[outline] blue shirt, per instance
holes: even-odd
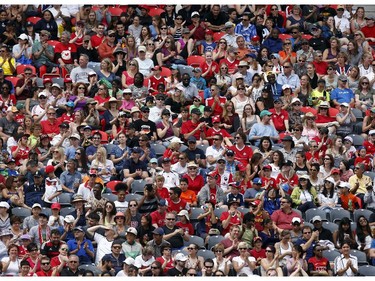
[[[78,181],[80,185],[82,182],[82,176],[80,172],[76,171],[73,173],[68,172],[70,171],[64,171],[60,176],[60,178],[61,184],[69,188],[70,189],[75,189],[74,187],[74,183]]]
[[[257,123],[253,125],[248,136],[249,141],[253,140],[253,137],[258,136],[263,136],[276,137],[279,135],[274,126],[270,125],[266,125],[258,123]],[[260,139],[254,141],[256,146],[259,144],[260,140]]]
[[[354,101],[354,94],[352,90],[348,88],[340,89],[341,88],[336,88],[331,92],[330,97],[331,100],[335,100],[339,103],[343,103],[345,102],[349,104],[353,98]]]
[[[248,25],[250,26],[245,27],[241,21],[240,23],[236,25],[235,29],[235,33],[243,36],[246,42],[250,43],[252,37],[257,35],[257,33],[255,25],[251,24]]]
[[[79,258],[79,261],[80,265],[83,264],[90,264],[93,262],[90,256],[89,256],[84,248],[84,244],[87,243],[88,247],[89,250],[93,252],[94,252],[94,248],[91,241],[87,239],[84,238],[83,242],[80,244],[80,248],[76,254]],[[68,248],[69,246],[69,251],[73,251],[77,249],[78,248],[78,244],[76,240],[74,239],[72,239],[67,242]]]
[[[130,153],[130,152],[128,148],[129,147],[125,147],[125,149],[121,149],[118,145],[115,145],[110,153],[110,154],[115,156],[116,159],[119,158],[127,151]],[[113,165],[116,167],[116,170],[124,168],[123,167],[125,162],[124,158],[117,163]]]

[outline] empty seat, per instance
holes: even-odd
[[[197,219],[200,214],[204,213],[204,210],[201,208],[194,207],[190,209],[190,221],[192,222],[196,222],[199,220]]]
[[[212,246],[213,247],[218,244],[223,240],[225,239],[224,236],[220,235],[216,235],[218,236],[210,236],[208,240],[208,244],[207,248],[208,250],[212,250]]]
[[[336,257],[340,256],[340,252],[336,250],[324,250],[323,253],[323,257],[327,258],[330,262],[333,262],[336,258]]]
[[[343,218],[349,218],[351,220],[350,218],[351,216],[350,212],[344,209],[332,209],[330,213],[330,218],[331,222],[334,222],[339,221]]]
[[[163,155],[166,150],[166,147],[161,144],[154,143],[156,144],[152,144],[151,146],[154,150],[157,157],[159,157]]]
[[[375,266],[367,265],[363,265],[358,268],[358,274],[361,276],[375,276]]]
[[[23,219],[31,215],[31,210],[27,208],[21,207],[15,207],[17,208],[12,208],[11,211],[12,215],[20,217],[22,219]]]
[[[75,209],[74,207],[65,207],[67,208],[62,208],[60,211],[60,215],[64,217],[72,213]]]
[[[117,195],[110,193],[103,193],[102,196],[103,197],[110,201],[110,202],[114,202],[117,201],[118,198]]]
[[[205,248],[204,239],[201,237],[193,235],[191,235],[189,241],[184,241],[184,246],[187,246],[191,244],[195,244],[200,248]]]
[[[136,200],[137,202],[141,200],[142,196],[143,195],[135,194],[127,194],[125,198],[126,203],[127,202],[130,202],[132,200]]]
[[[332,222],[323,222],[322,227],[326,229],[331,231],[331,233],[334,233],[337,229],[338,231],[338,225]]]
[[[200,249],[197,254],[199,256],[203,257],[205,261],[207,259],[211,259],[215,258],[215,254],[210,250],[202,249]]]
[[[350,255],[356,256],[358,261],[358,265],[368,265],[367,257],[365,253],[361,251],[357,250],[352,250],[354,249],[350,250]]]
[[[62,207],[67,206],[71,206],[71,201],[72,195],[69,193],[62,193],[58,196],[58,200],[60,204]]]
[[[308,209],[305,213],[305,221],[309,222],[313,222],[311,221],[314,216],[319,216],[321,217],[323,221],[327,221],[327,216],[326,218],[327,213],[323,210],[315,208],[311,208],[313,209]]]
[[[144,180],[134,180],[132,184],[131,185],[131,192],[134,193],[139,194],[143,194],[144,192],[144,186],[145,186],[147,182]]]

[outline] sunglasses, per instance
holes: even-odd
[[[175,218],[166,218],[166,220],[170,220],[171,221],[175,220]]]
[[[47,262],[42,262],[41,265],[49,265],[51,263]]]

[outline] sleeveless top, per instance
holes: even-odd
[[[246,105],[250,103],[250,99],[248,96],[245,101],[241,101],[236,97],[238,96],[234,97],[235,101],[236,101],[235,106],[235,112],[238,113],[239,117],[242,118],[244,107]]]
[[[282,255],[288,252],[292,252],[293,248],[293,244],[290,242],[288,242],[288,247],[287,249],[283,249],[280,243],[280,255]],[[292,258],[291,257],[290,255],[286,255],[280,262],[280,265],[286,265],[288,259]]]
[[[255,114],[252,119],[252,120],[249,121],[248,117],[247,119],[246,117],[245,124],[245,128],[246,126],[245,130],[249,130],[251,129],[253,125],[257,123],[257,118],[256,120]]]

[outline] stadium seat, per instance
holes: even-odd
[[[31,17],[29,17],[25,20],[28,22],[30,22],[34,24],[34,25],[41,20],[41,17],[33,16]]]
[[[94,276],[100,276],[100,275],[102,272],[99,268],[94,265],[90,264],[83,264],[78,267],[79,270],[85,270],[93,272]]]
[[[15,87],[19,79],[20,81],[20,78],[19,77],[9,76],[5,78],[7,80],[11,82],[13,86],[14,87]]]
[[[144,191],[144,186],[145,186],[147,182],[144,180],[134,180],[132,184],[131,185],[131,192],[134,194],[139,194],[143,195]]]
[[[323,210],[315,208],[311,208],[313,209],[308,209],[305,213],[305,221],[310,222],[314,216],[319,216],[321,217],[323,221],[327,221],[327,213]]]
[[[332,235],[337,229],[338,231],[338,227],[339,227],[336,223],[330,222],[323,222],[322,225],[322,227],[326,229],[331,231]]]
[[[61,88],[64,88],[64,79],[60,77],[53,77],[52,80],[53,83],[55,83],[59,84]]]
[[[119,17],[124,11],[120,8],[116,7],[110,7],[109,6],[108,11],[111,15],[111,16],[115,16]]]
[[[26,64],[28,65],[24,64],[21,64],[23,65],[19,65],[16,67],[16,71],[17,75],[23,74],[24,73],[24,69],[28,67],[29,68],[31,68],[32,72],[32,74],[36,75],[37,71],[36,73],[36,68],[32,65]]]
[[[359,266],[364,265],[368,265],[368,263],[366,253],[362,252],[364,251],[355,250],[351,249],[353,250],[350,250],[350,255],[356,256],[358,261],[358,264]]]
[[[62,193],[57,197],[59,198],[59,202],[62,207],[67,206],[71,206],[71,198],[72,198],[71,194],[67,193]]]
[[[135,194],[127,194],[125,198],[125,201],[128,202],[132,200],[136,200],[137,202],[141,200],[142,196],[143,195]]]
[[[75,208],[73,207],[64,207],[66,208],[62,208],[60,211],[60,215],[64,217],[70,214],[74,211],[75,211]]]
[[[166,149],[166,147],[161,144],[156,143],[152,143],[154,144],[151,144],[151,146],[155,151],[156,156],[159,157],[163,155]]]
[[[343,218],[349,218],[351,221],[350,217],[351,218],[350,212],[346,210],[341,208],[342,209],[335,209],[331,210],[330,215],[330,221],[336,223],[336,221],[340,221]]]
[[[31,215],[31,210],[27,208],[21,207],[14,207],[16,208],[12,208],[11,211],[12,215],[20,217],[22,219],[23,219]]]
[[[218,244],[223,240],[225,239],[224,236],[220,235],[215,235],[217,236],[210,236],[208,239],[208,244],[207,248],[208,250],[212,250],[212,246],[213,247]]]
[[[339,256],[340,256],[340,252],[336,250],[324,250],[323,253],[323,257],[327,258],[330,262],[334,262],[335,258]]]
[[[223,32],[215,32],[213,35],[213,41],[216,42],[217,42],[227,33]]]
[[[362,146],[364,141],[364,139],[361,135],[353,134],[349,134],[351,135],[347,135],[350,136],[353,140],[353,144],[355,147]]]
[[[375,172],[366,171],[365,173],[364,171],[364,175],[365,175],[369,176],[372,180],[373,182],[375,178]]]
[[[213,259],[215,258],[215,254],[211,250],[201,249],[200,249],[197,254],[199,256],[203,257],[204,260],[209,259]]]
[[[113,194],[117,194],[117,190],[116,192],[115,187],[118,183],[122,182],[120,181],[115,180],[108,182],[106,185],[106,187],[110,189],[111,190]]]
[[[191,244],[195,244],[201,249],[205,249],[204,240],[203,238],[198,236],[192,235],[191,235],[189,239],[189,241],[184,241],[184,246],[187,246]]]
[[[199,67],[200,64],[205,61],[205,58],[203,56],[199,56],[195,55],[193,56],[189,56],[187,59],[187,64],[190,66]]]
[[[158,15],[156,16],[160,16],[162,12],[163,14],[164,10],[165,9],[155,8],[151,8],[148,14],[152,17]]]
[[[356,222],[357,222],[359,217],[362,216],[364,216],[367,220],[371,220],[370,219],[371,214],[373,214],[373,212],[369,210],[365,209],[358,209],[353,212],[353,221]]]
[[[244,215],[248,213],[249,211],[249,209],[244,207],[238,207],[237,211],[238,210],[239,211]]]
[[[216,216],[219,220],[223,212],[225,212],[225,209],[221,208],[215,208],[214,211],[215,216]]]
[[[336,116],[339,112],[339,110],[337,108],[331,107],[329,109],[329,116]]]
[[[281,39],[283,41],[287,39],[293,38],[292,37],[292,36],[288,34],[279,34],[279,39]]]
[[[42,209],[42,213],[45,213],[47,216],[51,216],[52,215],[52,211],[51,208],[43,207]]]
[[[302,36],[300,36],[304,39],[309,40],[313,37],[311,35],[307,34],[302,34]]]
[[[166,67],[162,67],[162,71],[161,71],[160,75],[164,77],[170,77],[171,75],[171,71],[170,69]]]
[[[190,210],[190,222],[198,222],[198,216],[204,213],[204,210],[202,208],[196,207],[192,207]]]
[[[375,276],[375,266],[369,265],[363,265],[358,268],[358,274],[361,276]]]
[[[317,114],[317,110],[311,107],[301,107],[301,111],[305,113],[306,114],[308,112],[310,112],[315,115]]]
[[[112,193],[104,193],[103,192],[102,197],[107,199],[111,202],[114,202],[118,200],[118,199],[117,195],[116,195]]]

